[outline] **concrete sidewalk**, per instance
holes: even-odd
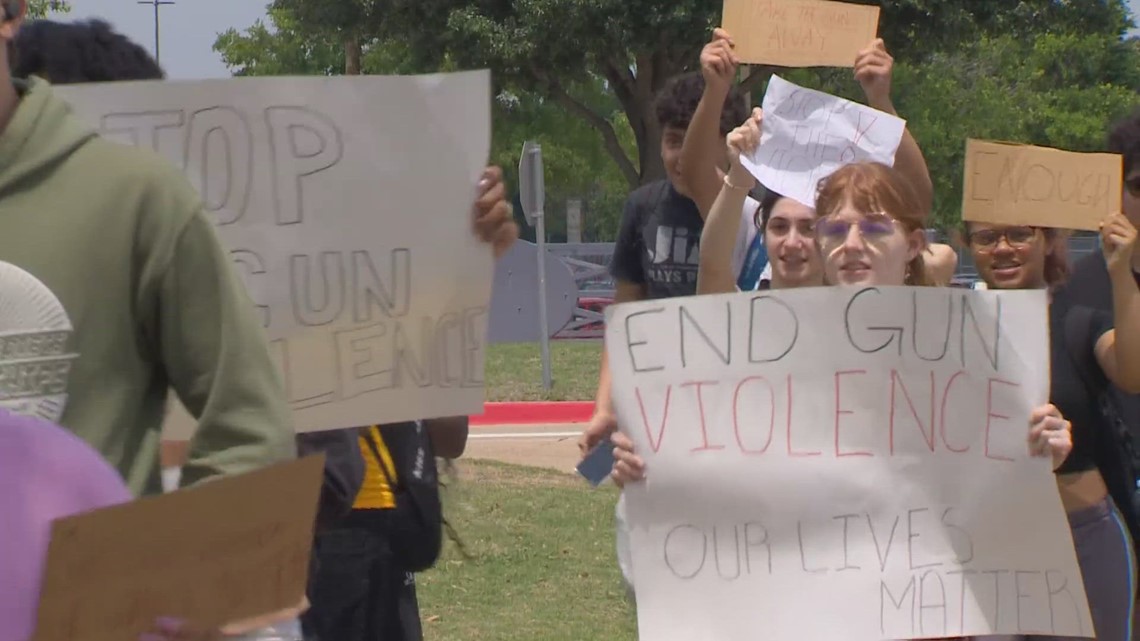
[[[514,464],[551,469],[573,475],[579,460],[577,440],[585,426],[581,424],[549,424],[536,425],[478,426],[470,430],[467,448],[461,460],[492,460]],[[164,465],[169,465],[185,456],[185,443],[165,443],[163,449]],[[168,490],[177,487],[179,474],[178,467],[165,467],[163,471],[164,487]]]
[[[580,458],[577,445],[578,437],[585,426],[580,424],[557,424],[553,425],[509,426],[479,427],[471,430],[466,451],[461,460],[492,460],[521,465],[546,468],[572,474]]]

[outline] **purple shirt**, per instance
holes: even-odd
[[[118,473],[92,448],[79,438],[62,428],[42,420],[14,415],[0,408],[0,641],[28,641],[33,633],[52,521],[58,518],[130,501],[132,497]]]

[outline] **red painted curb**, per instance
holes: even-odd
[[[470,416],[470,426],[501,425],[583,423],[588,422],[593,415],[594,403],[589,401],[582,402],[485,402],[483,414]]]

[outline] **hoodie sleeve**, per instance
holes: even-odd
[[[242,473],[297,456],[293,425],[280,374],[271,358],[267,338],[243,286],[205,213],[196,211],[171,240],[169,260],[154,284],[155,303],[153,318],[157,325],[147,332],[157,344],[163,366],[171,384],[189,413],[198,420],[198,428],[191,441],[188,457],[181,474],[183,487],[216,475]]]

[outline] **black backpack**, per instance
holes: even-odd
[[[390,470],[384,461],[370,428],[362,428],[361,432],[392,489],[396,504],[391,522],[389,542],[396,561],[408,572],[420,572],[430,568],[437,562],[442,547],[443,519],[436,460],[427,430],[421,421],[379,426],[380,434],[392,460],[395,470]]]
[[[1140,554],[1140,463],[1136,443],[1140,441],[1140,425],[1132,424],[1126,419],[1123,403],[1127,401],[1106,377],[1089,350],[1083,347],[1089,345],[1095,311],[1091,308],[1078,305],[1071,308],[1065,316],[1064,333],[1066,348],[1087,390],[1089,397],[1095,402],[1108,430],[1098,430],[1095,436],[1097,466],[1119,511],[1126,521],[1135,547]]]
[[[335,526],[350,512],[365,475],[365,468],[356,428],[300,433],[295,436],[299,457],[322,453],[326,456],[323,482],[320,495],[316,527],[319,532]]]

